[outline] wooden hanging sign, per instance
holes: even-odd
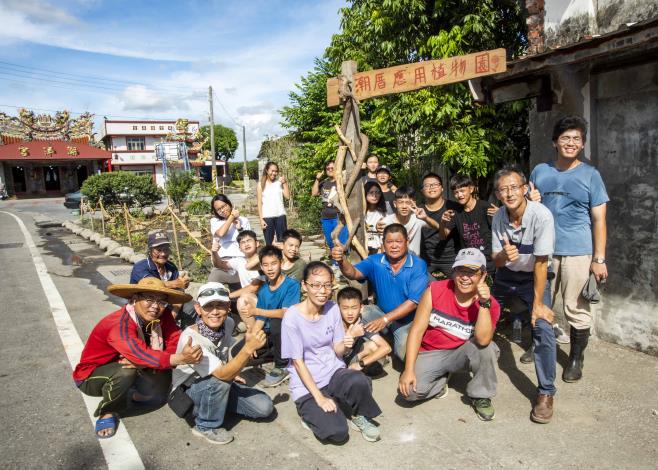
[[[432,86],[437,86],[454,83],[499,73],[506,71],[506,52],[504,48],[478,52],[465,55],[436,60],[431,60],[386,68],[354,73],[353,78],[353,95],[360,101],[370,98],[391,94],[415,90]],[[339,78],[332,78],[327,80],[327,107],[334,107],[340,105],[339,92]]]

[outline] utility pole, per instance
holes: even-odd
[[[217,175],[215,147],[214,128],[213,98],[213,93],[212,86],[209,86],[209,110],[210,132],[210,139],[211,141],[210,145],[211,149],[212,167],[212,175],[213,183],[215,187],[217,192],[219,192],[219,188]]]
[[[249,191],[249,179],[247,162],[246,143],[246,134],[245,127],[243,124],[242,128],[243,146],[243,161],[244,166],[243,171],[243,185],[245,193]]]

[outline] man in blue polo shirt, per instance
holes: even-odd
[[[395,223],[385,227],[383,234],[383,247],[384,253],[374,254],[354,266],[344,256],[345,249],[341,246],[335,246],[332,250],[332,257],[338,264],[342,273],[347,279],[360,281],[368,280],[373,288],[377,302],[377,305],[369,305],[364,308],[363,317],[367,323],[366,330],[372,333],[391,331],[394,338],[394,352],[403,362],[405,357],[407,336],[418,304],[428,284],[427,267],[425,261],[408,252],[408,233],[403,225]]]
[[[176,265],[169,260],[171,252],[169,240],[165,232],[157,231],[149,234],[147,244],[147,258],[134,264],[130,278],[130,284],[137,284],[141,279],[149,277],[154,277],[162,280],[167,288],[184,291],[189,286],[190,280],[185,272],[181,275]],[[194,309],[194,302],[192,301],[182,305],[173,305],[173,312],[177,324],[182,330],[195,323],[196,313]]]

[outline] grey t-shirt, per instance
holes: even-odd
[[[515,272],[533,272],[535,256],[552,256],[555,242],[554,221],[550,210],[538,202],[528,201],[522,220],[521,226],[517,228],[510,223],[506,207],[503,207],[497,211],[493,218],[492,227],[492,253],[503,251],[503,234],[506,234],[510,244],[515,245],[519,252],[519,258],[513,262],[507,262],[505,267]]]

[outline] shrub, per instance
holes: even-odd
[[[180,212],[180,207],[185,198],[196,181],[196,177],[189,171],[173,170],[168,176],[165,187],[165,190],[168,196],[178,209]]]
[[[125,202],[130,205],[137,204],[143,206],[155,204],[161,199],[162,193],[149,175],[138,175],[132,172],[117,171],[119,172],[103,173],[93,175],[86,179],[81,188],[82,193],[92,206],[96,206],[101,198],[105,206],[109,206],[121,204]]]
[[[190,215],[210,215],[210,202],[205,200],[197,199],[199,200],[192,201],[186,208],[186,212]]]

